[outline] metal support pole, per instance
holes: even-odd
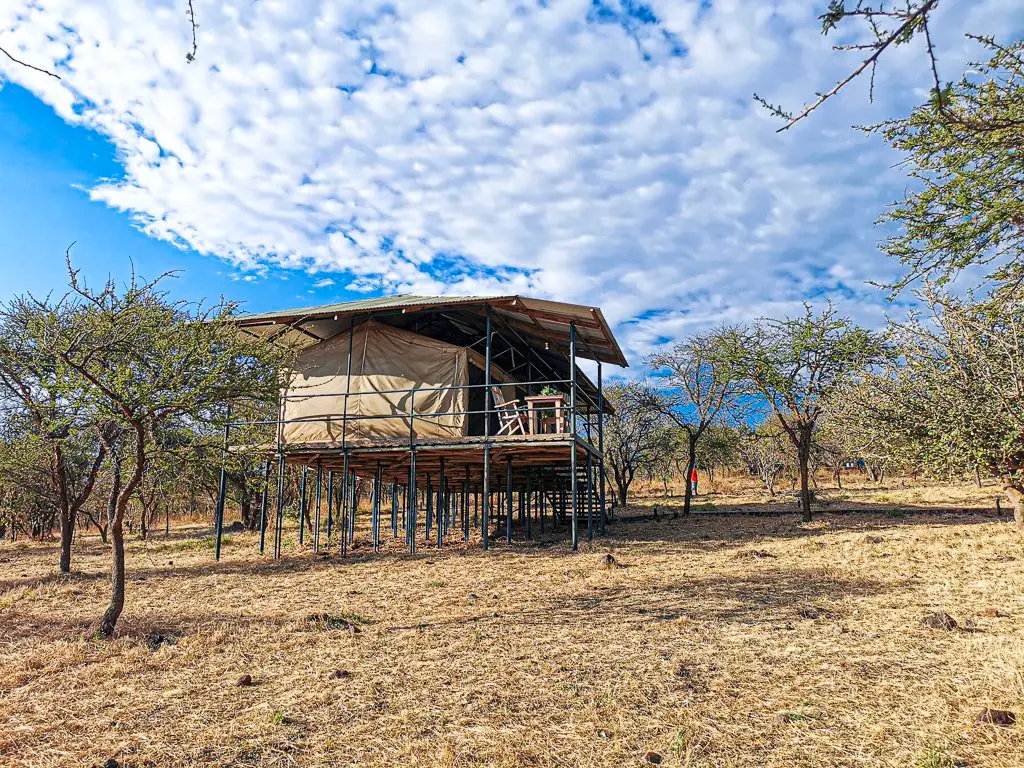
[[[271,461],[268,457],[264,462],[263,485],[262,498],[261,498],[259,546],[259,554],[264,554],[267,523],[267,518],[269,487],[270,466]]]
[[[304,533],[307,497],[307,467],[303,465],[301,474],[300,489],[299,518],[298,519],[299,524],[298,543],[301,548],[304,544]]]
[[[488,304],[486,308],[485,333],[485,404],[484,435],[485,439],[483,460],[484,464],[483,471],[482,508],[481,525],[482,533],[482,545],[484,550],[489,549],[488,530],[490,452],[490,430],[492,397],[491,386],[492,344],[492,307]]]
[[[215,546],[215,560],[219,561],[221,553],[225,501],[226,493],[226,464],[228,453],[228,444],[229,438],[231,409],[229,404],[226,410],[226,416],[223,441],[222,462],[220,473],[215,525],[216,529]]]
[[[512,459],[510,455],[506,460],[506,508],[505,533],[506,543],[511,543],[512,537],[513,507],[513,486]]]
[[[283,530],[284,502],[284,483],[286,467],[283,453],[278,452],[277,483],[277,493],[275,523],[274,559],[280,558],[281,553]]]
[[[429,472],[426,476],[425,501],[425,539],[429,540],[431,529],[433,523],[434,509],[433,489]],[[438,504],[438,514],[440,509],[440,504]]]
[[[532,540],[532,504],[533,494],[530,481],[528,480],[526,484],[525,511],[525,521],[526,536],[527,540]]]
[[[392,504],[391,511],[391,526],[393,538],[397,538],[398,495],[397,480],[392,480],[391,487],[391,500]]]
[[[348,507],[347,502],[349,487],[348,489],[349,463],[349,452],[345,450],[343,456],[342,487],[340,515],[341,537],[340,549],[342,557],[347,554],[349,538],[348,533],[349,526],[348,519]]]
[[[319,553],[321,521],[322,496],[323,469],[322,464],[318,459],[316,471],[315,508],[314,524],[313,547],[314,553]]]
[[[438,521],[437,528],[437,545],[438,549],[442,548],[447,518],[447,503],[446,488],[445,465],[445,459],[441,456],[439,471],[437,508]]]
[[[380,505],[381,475],[382,469],[378,461],[373,480],[372,491],[371,514],[372,544],[373,553],[379,552],[380,546]]]
[[[600,533],[603,537],[606,532],[606,523],[607,519],[604,453],[604,403],[601,361],[597,361],[598,416],[598,445],[599,461],[598,465],[599,483],[599,505],[600,509],[599,526]]]
[[[357,476],[354,472],[350,472],[350,479],[349,509],[348,522],[348,539],[350,548],[354,543],[354,537],[356,521],[356,515],[358,511]]]
[[[576,375],[576,327],[575,322],[570,322],[569,343],[570,389],[570,445],[571,457],[570,461],[571,483],[571,547],[574,552],[578,549],[578,521],[577,486],[578,482],[576,429],[576,392],[577,388]]]
[[[416,500],[417,502],[416,477],[416,451],[414,447],[410,453],[409,487],[407,493],[408,512],[406,530],[406,536],[410,554],[415,554]]]
[[[462,514],[463,538],[464,542],[468,542],[470,534],[470,520],[469,509],[470,487],[470,482],[468,478],[468,469],[467,472],[467,478],[464,482],[462,505]]]
[[[327,477],[327,488],[326,492],[327,504],[326,536],[329,547],[333,529],[333,521],[334,499],[335,495],[334,490],[334,470],[328,470]]]
[[[490,445],[485,442],[483,459],[484,463],[483,470],[481,502],[481,525],[482,545],[484,550],[489,549],[488,528],[489,522],[488,518],[489,506],[490,478]]]
[[[587,534],[588,542],[593,541],[594,529],[594,489],[593,464],[591,452],[587,451],[587,483],[586,487],[587,509]]]

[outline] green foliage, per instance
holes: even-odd
[[[840,316],[831,304],[817,314],[806,304],[802,315],[781,320],[761,319],[751,327],[733,327],[719,332],[716,346],[719,364],[730,370],[735,378],[748,384],[750,390],[760,396],[776,417],[780,426],[796,450],[801,480],[801,502],[805,521],[810,519],[810,497],[808,477],[815,425],[824,411],[828,399],[857,373],[891,358],[894,352],[882,335],[856,326],[847,318]]]
[[[646,383],[634,381],[623,384],[614,384],[606,388],[605,397],[615,412],[606,417],[604,427],[605,463],[616,489],[619,505],[626,506],[629,488],[638,473],[651,474],[673,453],[677,444],[672,430],[667,428],[665,417],[661,409],[653,406],[659,394]]]
[[[861,392],[870,395],[859,404],[866,416],[915,447],[917,461],[936,475],[952,475],[977,466],[989,474],[1002,477],[1015,505],[1024,489],[1024,299],[1014,298],[977,303],[929,288],[921,294],[929,314],[893,326],[892,333],[903,357],[868,377]]]
[[[957,83],[946,86],[930,102],[915,109],[908,118],[888,122],[868,129],[880,133],[892,146],[906,156],[904,164],[912,178],[919,182],[903,200],[893,203],[881,221],[898,225],[898,232],[885,242],[884,249],[908,268],[908,274],[892,287],[898,291],[921,277],[941,286],[970,266],[987,266],[990,278],[1008,294],[1018,289],[1024,279],[1024,154],[1024,41],[1003,48],[989,38],[975,38],[992,54],[989,60],[972,66],[969,74]]]

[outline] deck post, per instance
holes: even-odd
[[[569,421],[570,439],[569,443],[571,454],[570,462],[571,484],[571,547],[574,552],[578,549],[578,502],[577,498],[578,482],[576,427],[576,391],[577,387],[576,374],[576,327],[575,322],[570,322],[569,343],[570,389],[570,416]]]
[[[307,466],[303,464],[301,472],[299,511],[299,516],[298,520],[299,524],[298,543],[301,548],[304,544],[304,533],[307,498]]]
[[[464,482],[462,504],[461,504],[463,535],[464,542],[468,542],[470,533],[470,521],[469,510],[470,488],[469,471],[467,467],[467,476]]]
[[[408,509],[407,513],[406,536],[410,554],[415,554],[415,539],[417,492],[416,483],[416,449],[412,446],[410,453],[409,486],[407,492],[407,499]]]
[[[425,539],[429,540],[435,510],[434,506],[433,489],[431,481],[431,477],[428,472],[426,475],[425,502]],[[437,504],[437,512],[440,513],[440,503]]]
[[[268,502],[270,469],[271,459],[267,458],[264,463],[263,482],[260,517],[259,554],[264,554],[267,523]]]
[[[594,530],[594,486],[593,463],[592,456],[588,449],[587,456],[587,483],[586,488],[587,510],[587,537],[589,543],[593,540]]]
[[[372,547],[374,553],[379,552],[380,546],[380,515],[381,467],[380,462],[378,462],[374,474],[372,489],[371,513]]]
[[[532,511],[533,493],[531,481],[527,480],[526,484],[525,509],[525,531],[527,540],[532,540]]]
[[[340,549],[342,557],[347,554],[348,546],[348,531],[349,527],[347,499],[348,499],[349,454],[346,448],[343,454],[342,487],[339,525],[341,529],[341,536]]]
[[[606,496],[604,450],[604,403],[602,373],[602,366],[599,359],[597,365],[598,413],[598,447],[599,459],[598,464],[599,486],[599,529],[600,535],[605,536],[607,516],[606,509]]]
[[[216,510],[215,529],[215,560],[219,561],[221,550],[226,492],[226,467],[230,429],[231,408],[229,403],[226,409],[226,416],[224,432],[222,455],[222,463],[220,472],[218,498]]]
[[[443,538],[445,533],[447,501],[445,483],[445,460],[441,456],[440,461],[438,486],[437,509],[437,546],[440,550],[443,544]]]
[[[512,537],[513,507],[514,496],[513,491],[512,457],[508,456],[506,460],[506,490],[505,497],[506,508],[505,533],[506,543],[511,543]]]
[[[320,459],[318,459],[316,471],[315,508],[314,524],[313,547],[314,553],[319,553],[321,521],[322,497],[323,467]]]
[[[489,549],[488,528],[489,497],[490,445],[490,429],[492,404],[491,381],[492,351],[492,307],[488,304],[486,308],[485,337],[485,403],[484,426],[483,477],[481,522],[482,544],[484,550]]]
[[[357,480],[356,472],[350,471],[350,489],[348,527],[348,536],[350,548],[354,542],[355,524],[355,520],[358,509]]]
[[[391,485],[391,525],[393,538],[397,538],[397,524],[398,502],[398,493],[397,480],[393,479]]]
[[[326,534],[328,546],[330,543],[333,527],[334,486],[334,470],[328,470],[327,475],[327,482],[326,493],[327,505]]]
[[[277,484],[276,513],[275,518],[274,559],[280,558],[281,554],[283,527],[284,499],[284,484],[286,467],[283,454],[279,449],[278,453]]]

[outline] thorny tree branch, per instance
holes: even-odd
[[[810,114],[869,69],[871,73],[871,99],[873,100],[875,73],[878,61],[882,54],[891,47],[907,42],[918,32],[923,32],[927,42],[927,53],[930,61],[938,104],[941,109],[942,90],[937,71],[937,64],[928,26],[929,16],[940,0],[925,0],[916,8],[909,2],[904,10],[885,10],[884,5],[874,8],[863,5],[863,0],[852,10],[847,10],[841,0],[832,0],[828,12],[821,16],[824,35],[836,28],[844,18],[861,17],[867,20],[876,39],[872,43],[833,46],[835,50],[872,50],[871,54],[847,76],[841,80],[829,91],[818,95],[817,99],[796,115],[754,93],[754,99],[774,115],[787,121],[777,132],[785,131]],[[892,31],[885,31],[878,24],[878,18],[889,19],[899,19],[903,22]]]
[[[191,27],[192,41],[191,51],[186,53],[186,61],[190,63],[194,61],[197,55],[197,25],[195,19],[193,4],[193,0],[187,0],[187,5],[186,14]],[[59,80],[63,79],[59,75],[51,71],[18,59],[1,46],[0,52],[13,62],[19,65],[52,77]]]
[[[188,0],[187,16],[191,25],[192,39],[192,50],[186,54],[186,61],[190,63],[195,60],[197,52],[197,44],[195,15],[192,0]]]
[[[19,65],[50,76],[60,80],[60,76],[50,71],[20,60],[15,57],[2,47],[0,47],[0,53],[2,53],[12,61]]]

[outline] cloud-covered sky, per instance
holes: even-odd
[[[849,128],[903,113],[926,97],[929,80],[917,43],[895,50],[879,69],[875,104],[868,104],[866,80],[787,133],[751,100],[753,91],[793,107],[832,84],[855,60],[832,52],[816,21],[824,3],[807,0],[530,0],[405,0],[353,2],[318,0],[194,0],[199,52],[193,64],[185,0],[36,0],[0,6],[0,44],[16,56],[59,72],[61,81],[0,60],[0,75],[28,89],[67,122],[96,131],[115,146],[124,173],[90,186],[91,199],[133,218],[148,235],[230,263],[236,275],[272,282],[283,268],[308,271],[308,288],[351,292],[519,292],[602,306],[635,360],[660,339],[715,322],[786,313],[805,299],[835,298],[857,319],[876,324],[887,309],[885,295],[864,281],[890,279],[899,269],[878,252],[873,220],[905,184],[896,156],[879,141]],[[1024,5],[1017,0],[946,0],[936,20],[936,40],[946,79],[957,77],[973,52],[963,31],[1004,34],[1024,28]]]

